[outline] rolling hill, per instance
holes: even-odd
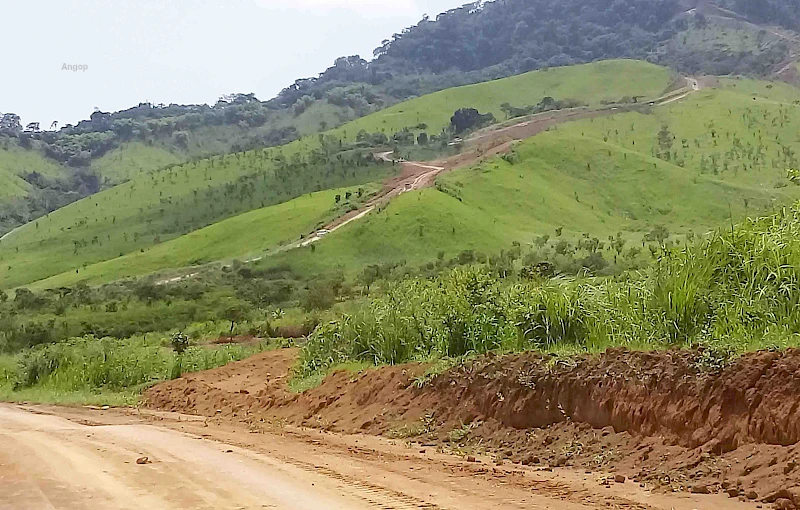
[[[468,249],[490,255],[517,242],[530,245],[540,236],[550,236],[554,248],[557,229],[563,229],[563,239],[575,244],[586,235],[602,239],[620,234],[628,247],[644,246],[643,239],[656,228],[663,225],[675,240],[706,232],[750,216],[765,214],[800,197],[800,188],[789,185],[786,169],[796,167],[794,133],[800,122],[800,92],[785,84],[742,79],[721,79],[714,88],[708,88],[647,113],[630,112],[569,123],[518,144],[510,157],[493,159],[476,166],[441,175],[436,187],[400,196],[384,209],[341,229],[318,243],[315,250],[299,249],[265,258],[256,265],[291,265],[299,275],[341,271],[353,274],[370,264],[391,263],[425,264],[444,254],[448,259]],[[167,269],[187,256],[161,259],[149,252],[164,253],[171,243],[158,248],[55,277],[36,284],[36,289],[85,281],[95,283]],[[223,229],[210,228],[197,232],[219,232],[213,253],[223,260],[254,253],[224,241]],[[383,125],[382,117],[406,116],[404,121],[416,122],[420,114],[411,102],[395,115],[385,112],[355,122],[366,129]],[[185,253],[194,233],[171,242],[177,253]],[[227,221],[234,223],[270,213],[269,208]],[[419,99],[430,112],[436,97]],[[207,243],[215,243],[204,233]]]
[[[364,162],[359,152],[347,151],[341,140],[354,141],[360,131],[381,132],[390,135],[405,128],[435,132],[447,125],[455,109],[474,106],[502,115],[500,105],[511,100],[517,106],[536,104],[545,96],[575,100],[595,105],[627,96],[658,97],[676,80],[668,69],[637,61],[610,61],[529,73],[520,76],[434,93],[368,116],[331,131],[320,139],[309,137],[282,147],[211,158],[139,174],[128,182],[63,208],[16,231],[0,244],[0,287],[15,287],[142,250],[248,211],[284,202],[307,193],[335,187],[350,187],[380,180],[392,170],[385,165]]]
[[[306,195],[277,205],[259,209],[225,220],[141,252],[137,251],[124,256],[88,266],[78,272],[69,272],[37,282],[33,288],[51,288],[68,286],[80,282],[100,283],[145,275],[172,268],[180,268],[217,261],[262,256],[268,251],[278,249],[293,241],[297,241],[300,234],[309,232],[347,210],[351,202],[342,202],[339,206],[334,206],[336,195],[344,196],[349,192],[356,196],[357,189],[333,189]],[[365,196],[372,190],[364,189]]]
[[[700,234],[748,217],[767,214],[800,198],[800,189],[788,183],[787,168],[796,168],[795,133],[800,122],[799,93],[786,85],[734,79],[722,81],[719,89],[707,89],[647,114],[629,113],[569,123],[516,145],[511,162],[499,157],[471,168],[454,171],[439,177],[438,188],[403,195],[384,210],[342,229],[320,242],[313,253],[305,249],[263,260],[258,264],[289,264],[308,274],[341,269],[353,273],[370,264],[404,262],[413,265],[435,261],[441,251],[446,258],[456,256],[465,249],[492,255],[516,241],[531,246],[537,237],[549,235],[551,248],[557,243],[556,230],[563,228],[563,239],[575,244],[585,237],[604,239],[621,233],[628,247],[644,246],[644,238],[661,224],[677,239]]]
[[[18,180],[0,174],[0,235],[74,201],[121,183],[143,171],[155,170],[166,165],[283,144],[336,127],[412,98],[457,86],[478,83],[535,70],[617,58],[643,59],[690,74],[743,74],[772,77],[777,71],[785,81],[800,82],[792,60],[800,48],[800,37],[784,27],[796,28],[797,8],[785,0],[772,0],[756,5],[730,0],[619,0],[610,5],[606,0],[569,0],[552,9],[552,0],[506,0],[471,3],[424,20],[387,40],[375,51],[371,62],[357,55],[342,57],[317,77],[298,79],[271,100],[261,101],[252,94],[225,94],[213,105],[142,104],[117,112],[94,112],[87,120],[48,131],[34,123],[24,129],[13,112],[0,117],[0,138],[61,166],[61,177],[22,185]],[[21,176],[25,169],[14,164],[12,173]]]
[[[22,197],[27,195],[31,185],[24,179],[32,174],[38,174],[46,178],[58,178],[63,177],[65,173],[62,167],[32,151],[25,150],[13,143],[0,144],[0,178],[3,184],[0,188],[0,197]]]

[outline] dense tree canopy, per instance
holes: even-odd
[[[620,56],[645,57],[657,41],[670,37],[669,23],[680,10],[677,0],[544,0],[505,0],[485,3],[475,2],[439,15],[435,20],[427,19],[393,38],[376,51],[378,62],[404,66],[407,71],[440,73],[448,70],[473,71],[501,64],[512,67],[515,71],[525,71],[548,65],[553,66]]]
[[[795,0],[723,0],[722,5],[754,20],[760,22],[774,23],[788,28],[795,29],[800,28],[800,4]]]

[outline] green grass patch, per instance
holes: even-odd
[[[181,356],[176,355],[168,346],[168,339],[154,335],[123,340],[84,338],[33,348],[16,355],[0,357],[0,400],[69,404],[130,405],[136,402],[142,390],[159,382],[176,378],[182,374],[215,368],[250,356],[267,348],[266,344],[252,346],[232,345],[213,347],[200,346],[192,347]]]
[[[486,353],[537,350],[568,356],[581,353],[597,353],[618,345],[637,350],[701,346],[710,351],[697,364],[710,370],[718,369],[740,353],[764,349],[777,350],[800,346],[800,286],[800,203],[793,208],[758,220],[750,220],[731,231],[722,231],[695,245],[665,250],[655,265],[647,271],[612,279],[575,279],[547,280],[516,278],[516,270],[503,278],[489,268],[473,267],[458,268],[436,279],[406,279],[393,286],[385,296],[377,297],[358,309],[316,329],[302,349],[298,372],[306,377],[323,372],[335,364],[353,362],[389,365]]]
[[[114,259],[89,266],[76,272],[71,271],[38,282],[31,288],[56,288],[80,282],[95,284],[148,274],[167,269],[198,265],[222,260],[254,258],[290,242],[299,240],[301,235],[308,234],[325,222],[344,212],[351,202],[345,202],[344,198],[348,192],[353,193],[353,201],[357,195],[357,188],[328,190],[303,196],[278,205],[252,211],[223,221],[140,252],[136,252]],[[364,197],[374,190],[375,186],[363,185]],[[343,202],[336,204],[335,198],[339,194]]]
[[[101,179],[104,185],[111,186],[124,182],[144,172],[153,170],[181,162],[182,158],[162,148],[148,145],[140,142],[133,142],[124,144],[101,157],[91,162],[91,168]]]

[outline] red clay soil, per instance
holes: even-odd
[[[279,421],[343,432],[359,432],[417,438],[423,444],[434,444],[463,453],[482,450],[493,452],[499,460],[553,467],[568,466],[619,473],[661,489],[703,492],[729,491],[732,497],[756,499],[783,508],[794,508],[800,497],[800,350],[748,354],[717,374],[702,369],[698,351],[634,352],[621,349],[560,362],[535,353],[501,357],[487,356],[427,380],[421,365],[380,368],[359,373],[338,372],[327,378],[321,386],[299,395],[289,392],[286,385],[297,354],[295,350],[274,351],[212,371],[192,375],[154,387],[145,394],[147,407],[245,423]]]

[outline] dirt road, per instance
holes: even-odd
[[[752,508],[724,498],[656,495],[630,484],[606,488],[598,485],[594,476],[565,470],[557,474],[512,466],[490,467],[485,463],[472,462],[376,437],[337,435],[265,424],[262,430],[246,430],[207,424],[204,419],[161,413],[140,414],[132,410],[98,410],[0,405],[0,509],[253,509],[257,508],[333,510],[388,509],[559,509],[570,510],[608,508],[633,509]],[[148,464],[137,464],[137,459],[147,456]]]
[[[443,172],[471,165],[481,161],[507,152],[515,142],[529,138],[563,123],[609,115],[637,109],[646,105],[627,104],[598,108],[580,107],[534,114],[512,122],[489,127],[476,132],[467,140],[465,150],[457,155],[427,163],[395,160],[391,151],[376,153],[375,157],[384,161],[401,165],[401,173],[385,182],[382,191],[366,204],[357,210],[348,213],[325,226],[324,230],[332,231],[365,216],[375,208],[379,203],[388,201],[406,192],[434,185],[436,178]],[[683,99],[702,88],[698,80],[691,77],[686,77],[686,86],[671,92],[650,102],[650,106],[663,106]],[[306,246],[320,240],[322,236],[315,235],[297,246]]]
[[[315,244],[331,233],[349,224],[364,218],[378,207],[407,192],[435,185],[436,178],[442,173],[459,168],[466,167],[508,152],[516,142],[527,139],[564,123],[638,110],[650,106],[663,106],[682,100],[703,88],[697,78],[685,77],[686,85],[647,103],[611,105],[598,108],[580,107],[543,112],[479,130],[467,139],[463,151],[453,156],[429,162],[411,162],[393,158],[393,151],[375,152],[374,157],[385,162],[400,166],[400,172],[384,182],[381,190],[358,208],[337,217],[303,239],[282,246],[267,253],[246,259],[246,263],[256,262],[272,255]],[[167,278],[157,281],[157,285],[171,284],[195,277],[197,272]]]
[[[174,431],[131,422],[119,425],[93,426],[72,422],[60,417],[33,413],[11,406],[1,406],[0,411],[0,509],[160,509],[219,508],[354,509],[371,508],[360,497],[342,490],[333,481],[255,453],[196,438]],[[136,460],[146,456],[151,463],[138,465]]]

